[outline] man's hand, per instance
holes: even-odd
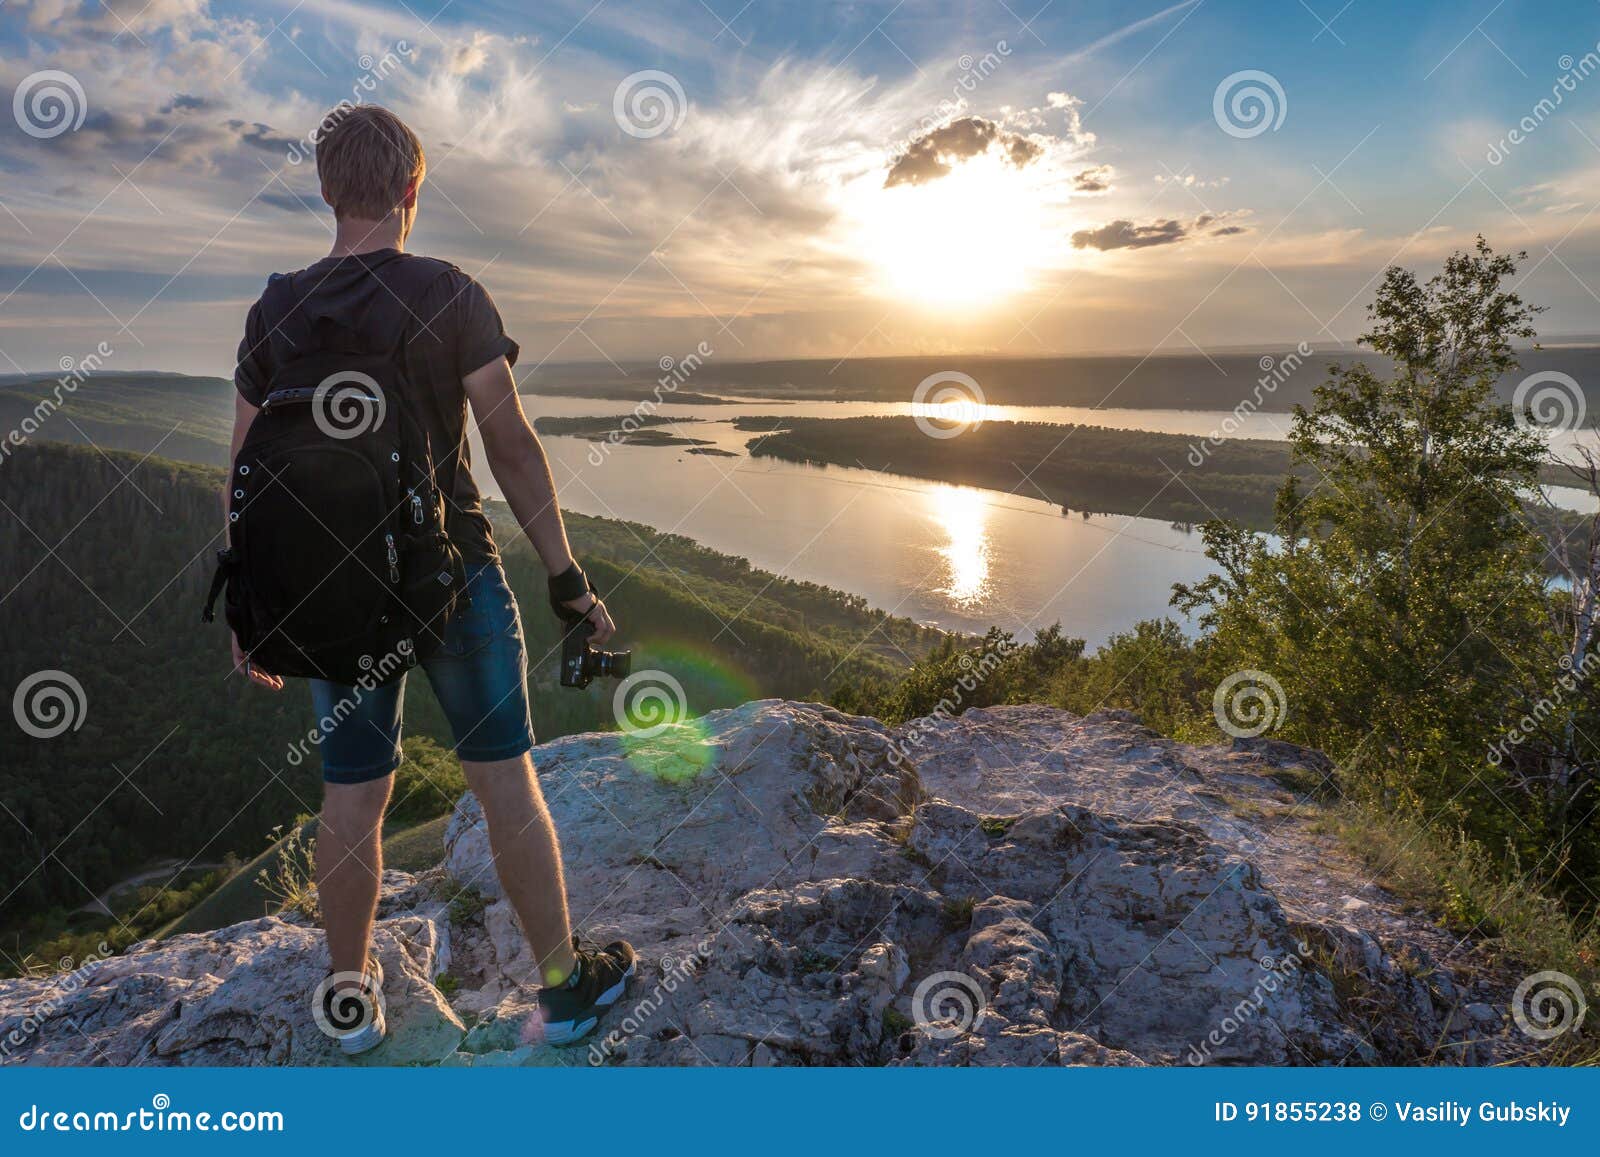
[[[283,690],[284,684],[283,678],[264,671],[253,664],[242,648],[235,634],[230,630],[230,641],[235,672],[245,675],[251,682],[275,691]]]
[[[594,644],[603,644],[615,634],[616,627],[603,602],[590,593],[578,599],[567,601],[563,605],[587,619],[594,628],[589,641]]]

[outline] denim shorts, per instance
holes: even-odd
[[[442,646],[420,663],[449,722],[458,758],[469,761],[490,761],[512,758],[532,749],[533,737],[525,680],[526,654],[518,609],[499,563],[467,564],[467,587],[471,602],[448,621]],[[337,784],[358,784],[390,776],[401,764],[402,710],[405,676],[371,690],[319,680],[310,681],[325,782]]]

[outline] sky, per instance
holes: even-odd
[[[342,99],[387,105],[415,127],[430,165],[410,249],[451,260],[486,284],[523,349],[519,377],[555,362],[677,360],[703,343],[727,359],[965,353],[1016,355],[1335,343],[1357,337],[1380,270],[1393,262],[1426,271],[1482,231],[1496,248],[1528,251],[1520,283],[1548,335],[1600,333],[1600,11],[1592,0],[1070,2],[1066,0],[923,0],[793,3],[770,0],[393,0],[7,0],[0,8],[0,83],[12,98],[0,132],[0,373],[49,370],[99,350],[107,367],[229,374],[245,312],[271,271],[301,268],[327,253],[333,218],[318,196],[310,140],[322,115]]]

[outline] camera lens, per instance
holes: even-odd
[[[631,665],[631,652],[618,652],[596,651],[592,653],[593,671],[595,676],[620,679],[628,676]]]

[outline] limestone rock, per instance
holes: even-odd
[[[447,828],[445,863],[431,873],[387,876],[377,932],[392,1039],[369,1059],[384,1064],[971,1065],[1309,1064],[1492,1061],[1510,1056],[1501,979],[1457,974],[1457,940],[1396,904],[1306,820],[1320,806],[1306,793],[1332,770],[1319,754],[1272,741],[1199,748],[1160,738],[1124,711],[1080,717],[1040,706],[984,709],[892,728],[817,705],[767,700],[712,714],[648,739],[612,733],[562,737],[536,750],[543,788],[562,835],[574,924],[595,941],[627,936],[641,953],[638,982],[584,1048],[559,1051],[541,1045],[528,948],[495,876],[480,807],[467,796]],[[77,979],[0,981],[0,1042],[18,1036],[3,1059],[30,1064],[347,1064],[313,1023],[309,997],[328,969],[321,934],[299,919],[274,917],[135,947]],[[445,971],[453,978],[448,999],[432,982]]]

